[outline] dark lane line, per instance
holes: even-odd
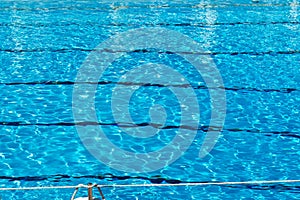
[[[63,81],[36,81],[32,82],[20,82],[4,83],[0,83],[0,85],[12,86],[15,85],[78,85],[82,84],[99,85],[107,85],[112,84],[128,86],[132,86],[153,87],[170,87],[187,88],[191,87],[194,89],[223,89],[227,91],[238,91],[259,92],[273,92],[286,93],[290,93],[295,91],[299,91],[299,89],[293,88],[286,88],[274,89],[268,88],[270,89],[264,89],[245,87],[219,87],[213,88],[211,87],[209,88],[205,86],[194,86],[187,84],[168,84],[168,85],[149,83],[145,83],[123,82],[104,81],[94,82],[83,82]]]
[[[18,177],[4,176],[0,176],[0,180],[1,179],[7,180],[12,182],[15,181],[28,181],[26,182],[33,181],[48,181],[55,182],[66,181],[63,179],[91,179],[108,180],[112,180],[110,181],[116,180],[120,181],[124,180],[137,179],[150,181],[152,183],[175,183],[173,184],[179,183],[183,183],[182,181],[174,179],[170,179],[164,178],[160,176],[147,177],[139,176],[116,176],[111,174],[95,175],[76,176],[72,176],[63,174],[56,174],[58,175],[40,176],[24,176]]]
[[[120,51],[112,49],[106,49],[99,51],[95,49],[72,48],[70,48],[66,49],[62,48],[64,49],[20,49],[22,50],[16,49],[0,49],[0,52],[21,53],[25,53],[30,52],[30,53],[35,52],[59,52],[63,53],[75,51],[89,52],[96,51],[100,53],[100,52],[113,53],[149,53],[170,54],[181,54],[186,55],[184,54],[191,55],[234,55],[232,56],[239,55],[252,55],[256,56],[269,55],[285,55],[296,54],[300,54],[300,50],[280,51],[275,51],[255,52],[248,51],[240,52],[189,52],[176,52],[151,50],[145,49],[130,51]]]
[[[229,128],[209,126],[202,126],[196,127],[185,125],[171,125],[163,126],[162,124],[148,123],[141,123],[137,124],[129,123],[106,123],[86,121],[87,122],[69,122],[47,123],[38,123],[16,122],[2,122],[4,121],[0,122],[0,126],[116,126],[124,128],[133,128],[150,126],[154,128],[163,130],[176,129],[181,129],[195,131],[195,130],[200,131],[206,132],[211,131],[219,131],[238,132],[242,132],[255,133],[264,134],[267,136],[272,136],[273,134],[278,135],[297,138],[298,139],[300,139],[300,135],[299,132],[285,131],[262,131],[258,129],[252,128],[253,129],[241,128]]]
[[[0,176],[0,180],[6,180],[10,182],[19,181],[28,182],[47,181],[51,183],[64,182],[72,182],[72,179],[96,179],[102,182],[103,180],[108,181],[114,183],[114,181],[140,180],[144,180],[148,181],[152,184],[173,184],[196,183],[215,183],[218,181],[184,181],[182,180],[165,178],[159,175],[149,177],[141,176],[118,176],[111,174],[107,173],[102,175],[93,175],[73,176],[65,174],[50,175],[30,176]],[[293,193],[300,193],[300,185],[296,183],[289,184],[283,183],[262,184],[258,184],[252,183],[254,184],[240,185],[216,185],[213,187],[223,187],[236,188],[256,190],[272,190],[285,191],[289,191]],[[204,186],[203,185],[200,187],[211,187],[210,185]]]
[[[142,24],[126,23],[106,23],[100,24],[80,23],[82,24],[72,22],[56,23],[58,24],[50,23],[36,23],[32,24],[26,23],[0,23],[0,26],[7,27],[18,27],[25,28],[32,27],[30,28],[38,27],[36,28],[43,27],[43,28],[50,27],[58,27],[79,26],[83,26],[88,27],[86,26],[101,27],[135,27],[139,26],[150,27],[164,26],[169,27],[198,27],[219,26],[226,26],[247,25],[265,25],[263,26],[270,25],[299,25],[300,21],[276,21],[264,22],[262,21],[258,22],[242,21],[240,22],[223,22],[207,23],[203,22],[191,23],[154,23],[156,24],[147,22]]]
[[[284,185],[284,183],[278,183],[274,184],[257,184],[239,185],[226,185],[226,187],[235,188],[246,189],[257,190],[263,190],[265,191],[276,190],[280,192],[281,191],[288,191],[291,193],[300,193],[300,186],[299,184],[291,186],[287,185]]]

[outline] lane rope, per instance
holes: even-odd
[[[163,187],[177,186],[175,187],[182,186],[205,186],[214,185],[218,186],[225,185],[253,185],[266,184],[287,183],[300,183],[300,180],[263,180],[261,181],[254,181],[234,182],[201,182],[189,183],[169,184],[122,184],[102,185],[95,184],[91,185],[88,185],[80,184],[72,186],[45,186],[29,187],[9,188],[0,188],[0,191],[19,190],[39,190],[58,189],[70,189],[83,188],[100,187],[98,188],[112,187],[116,188],[117,187]]]

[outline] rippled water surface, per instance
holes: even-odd
[[[154,1],[68,1],[36,0],[11,1],[0,1],[0,99],[0,187],[55,186],[85,184],[89,182],[104,184],[175,183],[198,182],[300,179],[300,132],[300,4],[299,0],[261,0],[256,2],[248,0]],[[94,157],[86,147],[90,140],[82,140],[76,129],[78,121],[74,119],[74,109],[84,112],[85,101],[74,107],[74,88],[78,71],[84,64],[87,58],[99,44],[116,35],[137,28],[165,28],[188,36],[200,45],[202,50],[198,58],[211,57],[221,76],[224,84],[218,88],[210,88],[205,80],[207,74],[200,74],[192,64],[176,53],[153,48],[129,51],[112,62],[97,81],[92,83],[88,80],[80,85],[95,85],[94,111],[98,121],[90,121],[92,114],[88,113],[82,117],[79,126],[88,128],[94,137],[88,139],[97,140],[100,136],[94,135],[100,126],[112,144],[128,152],[143,153],[158,151],[174,140],[181,127],[187,135],[196,133],[191,144],[176,161],[161,169],[143,173],[123,172],[110,167]],[[300,199],[300,184],[280,184],[173,187],[103,188],[106,199]],[[210,125],[212,112],[211,91],[224,89],[226,96],[226,117],[219,139],[211,152],[203,158],[199,158],[199,151]],[[0,199],[70,199],[73,189],[30,191],[0,191]],[[125,96],[117,87],[134,91],[127,108],[132,119],[118,109],[124,98],[116,98],[117,106],[112,103],[113,95]],[[124,81],[129,71],[149,63],[161,64],[154,73],[150,68],[145,68],[130,81]],[[97,150],[112,160],[127,158],[115,156],[113,148],[108,152]],[[184,121],[181,115],[185,108],[198,112]],[[184,77],[174,81],[174,76],[161,65],[174,69]],[[128,134],[130,131],[137,134],[154,132],[150,137],[138,137]],[[193,55],[200,53],[180,45],[186,55]],[[185,98],[183,106],[173,91],[180,91]],[[199,105],[189,105],[194,94]],[[198,116],[200,121],[197,127],[190,125]],[[164,79],[167,84],[159,84],[154,77]],[[171,160],[176,156],[171,153],[164,160]],[[94,66],[95,72],[101,65],[100,61]],[[139,78],[148,78],[146,82],[137,82]],[[134,39],[145,43],[144,37]],[[115,53],[107,49],[106,56]],[[86,195],[83,188],[78,196]],[[174,148],[180,150],[180,144]],[[220,102],[214,99],[217,106]]]

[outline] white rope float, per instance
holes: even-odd
[[[78,184],[80,185],[72,186],[41,186],[31,187],[27,187],[11,188],[0,188],[0,191],[19,190],[40,190],[57,189],[69,189],[84,188],[88,188],[88,186],[83,184]]]
[[[226,185],[255,185],[266,184],[287,183],[300,183],[300,180],[262,180],[260,181],[250,181],[228,182],[204,182],[186,183],[182,183],[174,184],[170,183],[164,184],[115,184],[109,185],[87,184],[89,185],[80,184],[73,186],[48,186],[30,187],[8,188],[0,188],[0,191],[4,191],[31,190],[38,190],[59,189],[75,189],[75,190],[71,198],[71,200],[101,200],[97,198],[93,198],[92,190],[95,186],[97,188],[102,200],[105,200],[105,198],[101,188],[110,187],[118,188],[125,187],[168,187],[189,186],[206,186],[213,185],[217,186]],[[75,199],[75,197],[79,189],[80,188],[87,188],[88,190],[88,197],[80,197]]]
[[[162,184],[118,184],[104,185],[94,184],[94,188],[95,186],[103,188],[106,187],[159,187],[180,186],[197,186],[218,185],[247,185],[266,184],[287,183],[300,183],[300,180],[263,180],[261,181],[256,181],[226,182],[200,182],[190,183]],[[68,189],[85,188],[89,188],[92,186],[81,184],[77,184],[79,185],[69,186],[45,186],[29,187],[9,188],[0,188],[0,191],[19,190],[38,190],[59,189]]]
[[[285,183],[300,183],[300,180],[265,180],[261,181],[253,181],[235,182],[206,182],[200,183],[202,182],[188,183],[169,184],[134,184],[110,185],[99,185],[97,186],[104,187],[161,187],[180,186],[199,186],[218,185],[251,185],[266,184]]]

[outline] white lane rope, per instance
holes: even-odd
[[[73,186],[50,186],[30,187],[9,188],[0,188],[0,191],[11,190],[38,190],[57,189],[66,189],[87,188],[96,187],[100,188],[111,187],[117,188],[116,187],[163,187],[177,186],[175,187],[182,186],[205,186],[214,185],[218,186],[225,185],[253,185],[266,184],[287,183],[300,183],[300,180],[263,180],[261,181],[254,181],[234,182],[201,182],[189,183],[169,184],[122,184],[102,185],[95,184],[91,185],[87,185],[81,184]]]
[[[89,188],[89,186],[88,185],[80,184],[79,185],[73,186],[41,186],[31,187],[27,187],[11,188],[0,188],[0,191],[7,190],[39,190],[56,189],[68,189],[85,188]]]
[[[169,184],[136,184],[118,185],[101,185],[103,186],[97,185],[100,187],[161,187],[180,186],[200,186],[219,185],[250,185],[267,184],[286,183],[295,183],[299,182],[300,184],[300,180],[272,180],[268,181],[254,181],[236,182],[208,182],[200,183],[202,182],[196,183],[187,183]]]

